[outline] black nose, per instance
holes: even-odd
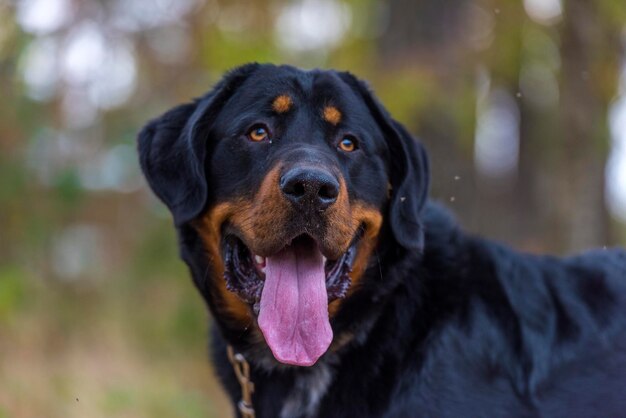
[[[339,193],[339,184],[336,178],[330,173],[322,169],[307,167],[297,167],[289,170],[280,178],[280,187],[286,198],[302,209],[323,210],[327,208],[335,202]]]

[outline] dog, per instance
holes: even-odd
[[[188,264],[195,284],[212,313],[211,354],[218,375],[239,416],[274,417],[626,417],[626,250],[598,250],[565,258],[524,254],[462,231],[445,208],[428,200],[429,181],[428,156],[423,146],[389,115],[364,82],[349,73],[252,63],[230,71],[203,97],[174,108],[148,123],[138,135],[139,162],[150,187],[171,211],[178,235],[181,258]]]

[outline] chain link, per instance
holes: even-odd
[[[255,411],[252,402],[252,395],[254,391],[254,384],[250,379],[250,367],[244,356],[239,353],[235,353],[233,347],[228,344],[227,351],[228,359],[233,367],[236,377],[241,387],[242,394],[242,398],[238,403],[238,409],[243,418],[255,418]]]

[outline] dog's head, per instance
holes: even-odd
[[[246,329],[257,324],[277,360],[294,365],[311,365],[326,352],[333,339],[332,319],[341,310],[343,301],[353,296],[366,279],[371,260],[383,235],[398,248],[420,252],[424,240],[419,215],[428,191],[428,163],[422,147],[385,111],[363,83],[348,73],[318,70],[304,71],[288,66],[249,64],[231,71],[208,94],[193,103],[177,107],[146,125],[139,137],[140,163],[151,187],[172,212],[175,224],[181,229],[193,231],[199,239],[208,273],[194,278],[222,327]]]

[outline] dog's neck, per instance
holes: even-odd
[[[300,373],[295,376],[293,387],[290,392],[286,397],[281,410],[280,418],[306,418],[316,416],[320,402],[326,393],[332,381],[333,375],[333,370],[328,363],[328,361],[324,361],[319,364],[314,366],[305,373]]]

